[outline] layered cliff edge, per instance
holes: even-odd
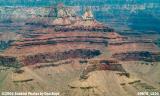
[[[9,87],[11,91],[55,91],[60,92],[61,96],[135,96],[140,91],[151,91],[153,90],[157,92],[159,91],[159,85],[160,80],[159,75],[159,59],[160,61],[159,49],[152,41],[148,40],[132,40],[128,37],[123,36],[114,31],[114,29],[107,27],[103,24],[93,19],[91,20],[82,20],[82,18],[72,18],[73,22],[70,22],[71,18],[67,17],[65,18],[60,18],[53,20],[49,22],[48,21],[39,23],[32,22],[29,21],[25,23],[25,31],[17,32],[17,39],[13,41],[7,49],[0,53],[0,57],[1,73],[3,77],[2,84],[7,86],[0,86],[2,90],[7,90]],[[152,80],[147,77],[152,76],[155,80]],[[142,73],[145,75],[141,78]],[[27,33],[26,30],[31,30]],[[152,73],[156,73],[153,76]]]

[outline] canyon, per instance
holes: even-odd
[[[160,64],[160,48],[155,44],[154,39],[158,39],[159,33],[157,37],[152,34],[149,36],[145,34],[138,34],[139,36],[132,34],[121,34],[121,33],[89,16],[85,19],[79,16],[74,16],[68,13],[71,16],[58,17],[34,16],[26,21],[24,22],[6,22],[11,25],[6,25],[0,26],[4,29],[7,27],[11,28],[12,32],[15,28],[16,31],[14,35],[10,33],[8,35],[13,37],[6,47],[4,45],[4,38],[0,44],[3,50],[0,53],[0,87],[1,91],[10,89],[10,91],[34,91],[32,92],[51,91],[60,92],[60,96],[133,96],[137,95],[137,92],[144,91],[152,91],[159,92],[160,88],[160,70],[159,72]],[[4,36],[3,32],[0,36]]]

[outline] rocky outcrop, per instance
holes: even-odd
[[[28,55],[19,57],[5,56],[0,56],[0,65],[7,67],[11,67],[18,68],[24,66],[30,65],[34,65],[40,63],[44,63],[57,62],[63,60],[80,58],[83,59],[89,59],[100,55],[102,53],[98,50],[94,49],[90,50],[92,49],[77,49],[73,50],[70,50],[62,52],[48,53],[41,53],[32,55]],[[50,66],[59,66],[57,65],[52,64],[50,65],[43,65],[36,68],[38,68]],[[58,65],[62,65],[61,63]],[[65,62],[66,64],[68,63],[66,62]]]
[[[14,44],[12,44],[12,46],[23,47],[28,46],[43,45],[55,45],[61,43],[69,43],[74,42],[81,43],[85,42],[84,43],[96,44],[97,43],[98,44],[100,44],[98,43],[103,44],[107,46],[108,45],[108,41],[104,39],[100,39],[102,38],[98,39],[97,37],[97,39],[93,37],[94,38],[81,37],[83,38],[79,37],[71,38],[65,37],[67,38],[63,37],[65,38],[57,38],[53,39],[55,38],[48,40],[38,40],[28,41],[22,42],[18,42]]]
[[[129,44],[136,43],[143,43],[141,44],[150,43],[154,43],[150,40],[134,40],[136,41],[131,40],[133,41],[128,41],[116,42],[112,42],[108,44],[111,45],[118,45],[116,46],[121,45]],[[125,37],[124,38],[125,40]]]
[[[114,40],[118,41],[128,39],[124,37],[123,37],[118,34],[114,32],[109,32],[105,33],[99,32],[95,33],[97,32],[90,32],[84,31],[86,32],[61,32],[49,33],[41,34],[43,33],[39,34],[40,33],[25,34],[25,38],[22,38],[22,40],[20,40],[12,44],[12,46],[16,46],[20,48],[21,47],[31,46],[40,45],[56,45],[62,43],[60,44],[67,43],[81,43],[98,44],[102,44],[106,46],[108,46],[108,45],[108,41],[111,46],[112,45],[118,45],[119,43],[118,44],[116,43],[109,42],[110,41],[116,41]]]
[[[33,65],[39,63],[55,62],[62,60],[70,59],[79,58],[88,59],[92,58],[101,54],[102,53],[98,50],[81,49],[80,49],[74,49],[76,50],[71,50],[62,52],[48,53],[41,53],[34,55],[30,55],[23,57],[25,59],[22,59],[23,64],[26,65]]]
[[[108,27],[97,27],[99,26],[95,27],[89,27],[85,26],[87,27],[83,26],[73,26],[71,27],[59,27],[55,28],[55,31],[61,31],[65,32],[74,31],[87,31],[100,32],[112,32],[115,30]]]
[[[80,75],[80,79],[87,79],[88,78],[88,74],[91,72],[100,70],[104,70],[117,71],[121,72],[125,74],[125,76],[129,77],[128,73],[126,71],[121,64],[120,65],[117,61],[111,60],[102,60],[94,61],[94,60],[90,62],[91,63],[87,65],[82,71]]]
[[[45,68],[50,67],[57,67],[63,65],[69,64],[73,64],[75,62],[72,60],[64,60],[66,61],[62,61],[53,63],[51,62],[52,63],[41,64],[35,65],[34,68],[35,69]]]
[[[113,57],[119,60],[126,61],[143,61],[152,62],[156,62],[160,61],[160,54],[158,53],[151,52],[145,51],[136,51],[132,52],[120,53],[115,54],[117,53],[113,54]]]

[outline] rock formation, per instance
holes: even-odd
[[[144,90],[142,89],[148,88],[154,90],[154,91],[159,90],[159,85],[157,85],[159,81],[160,72],[158,71],[160,67],[159,64],[160,59],[159,52],[159,47],[156,46],[152,40],[140,38],[137,37],[133,39],[130,35],[127,34],[124,36],[120,34],[113,29],[101,23],[94,19],[93,13],[89,10],[85,12],[83,17],[71,14],[69,9],[61,5],[57,5],[59,6],[51,8],[51,13],[46,16],[35,16],[23,23],[23,27],[16,32],[16,34],[7,47],[3,52],[0,52],[0,67],[2,70],[0,74],[3,73],[2,78],[2,83],[7,85],[1,89],[7,90],[9,87],[11,91],[53,91],[57,91],[61,93],[61,96],[134,96],[138,94],[136,93]],[[0,48],[4,47],[4,42],[0,42]],[[154,80],[146,77],[151,76]],[[52,14],[53,11],[56,14]],[[13,23],[12,27],[15,27]],[[156,75],[152,75],[153,72]],[[4,79],[7,82],[3,82]],[[4,69],[7,67],[8,69]]]

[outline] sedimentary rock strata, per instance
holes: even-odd
[[[79,58],[89,59],[99,55],[102,53],[98,50],[94,50],[84,49],[74,49],[76,50],[71,50],[62,52],[50,53],[40,53],[35,55],[31,55],[24,57],[25,58],[21,61],[26,65],[31,65],[39,63],[42,63],[55,62],[62,60],[70,59]]]
[[[14,44],[11,46],[23,47],[27,46],[42,45],[55,45],[59,43],[77,42],[78,43],[79,42],[80,43],[84,43],[82,42],[86,43],[84,42],[88,43],[87,42],[91,44],[97,44],[95,43],[99,44],[103,44],[107,46],[108,42],[107,40],[102,40],[104,39],[100,40],[96,40],[91,38],[87,39],[89,38],[68,38],[62,39],[64,38],[60,38],[58,39],[44,40],[39,41],[41,40],[34,41],[22,42],[16,43],[18,44]]]
[[[55,62],[63,60],[72,59],[81,58],[85,59],[89,59],[94,57],[97,56],[98,56],[102,53],[98,50],[82,49],[74,49],[76,50],[71,50],[62,52],[48,53],[40,53],[33,55],[28,55],[19,57],[15,57],[9,56],[11,57],[5,56],[1,56],[0,59],[0,64],[4,66],[15,66],[16,68],[16,64],[18,67],[18,63],[21,62],[22,66],[28,65],[32,65],[40,63],[44,63]],[[22,59],[17,59],[20,58]]]
[[[113,54],[113,57],[123,61],[145,61],[152,62],[156,62],[160,61],[160,54],[159,53],[155,53],[146,51],[133,51],[133,52],[119,53],[115,54],[117,53]]]
[[[77,15],[72,15],[66,10],[64,6],[60,6],[63,7],[60,12],[56,12],[59,14],[52,14],[53,11],[59,11],[52,7],[51,12],[45,11],[49,9],[44,10],[40,10],[50,13],[49,15],[38,15],[32,14],[32,17],[28,18],[21,23],[10,22],[6,21],[0,24],[1,29],[5,31],[0,35],[0,39],[5,38],[4,40],[0,41],[0,49],[4,49],[6,50],[0,51],[0,74],[2,78],[0,78],[0,89],[6,89],[14,92],[17,91],[32,91],[37,92],[37,90],[41,92],[53,92],[51,91],[60,92],[60,96],[130,96],[134,96],[138,94],[136,93],[148,89],[146,90],[152,91],[157,88],[159,88],[160,72],[158,71],[160,67],[159,60],[160,62],[159,48],[155,45],[159,44],[153,41],[160,37],[156,38],[144,35],[139,32],[133,32],[129,29],[125,29],[129,33],[123,32],[117,33],[114,29],[107,26],[95,20],[93,15],[91,11],[86,11],[82,17]],[[8,43],[6,38],[11,39],[12,42]],[[147,83],[152,81],[153,86]],[[11,35],[12,31],[16,31],[14,35],[12,33]],[[4,33],[10,33],[5,35]],[[91,15],[86,15],[89,13]],[[149,77],[153,79],[147,78]],[[151,64],[152,66],[148,65]]]
[[[114,30],[108,27],[104,27],[100,28],[97,26],[92,26],[94,27],[90,26],[85,26],[87,27],[83,26],[75,26],[77,27],[72,26],[70,27],[59,27],[55,28],[55,31],[61,31],[65,32],[72,31],[87,31],[100,32],[113,32]]]
[[[91,72],[100,70],[104,70],[117,71],[124,73],[128,74],[127,73],[126,71],[122,66],[122,65],[117,62],[119,61],[113,60],[92,60],[87,62],[85,61],[81,61],[80,60],[81,64],[86,63],[88,63],[82,71],[82,73],[80,75],[80,79],[87,79],[88,78],[88,74]],[[127,74],[126,76],[128,76]]]
[[[137,43],[133,42],[135,43],[130,42],[130,43],[119,44],[115,45],[117,44],[110,44],[112,45],[108,46],[108,50],[112,53],[114,54],[117,53],[122,53],[136,51],[145,51],[158,52],[159,48],[156,47],[155,44],[151,43],[143,43],[135,42]]]

